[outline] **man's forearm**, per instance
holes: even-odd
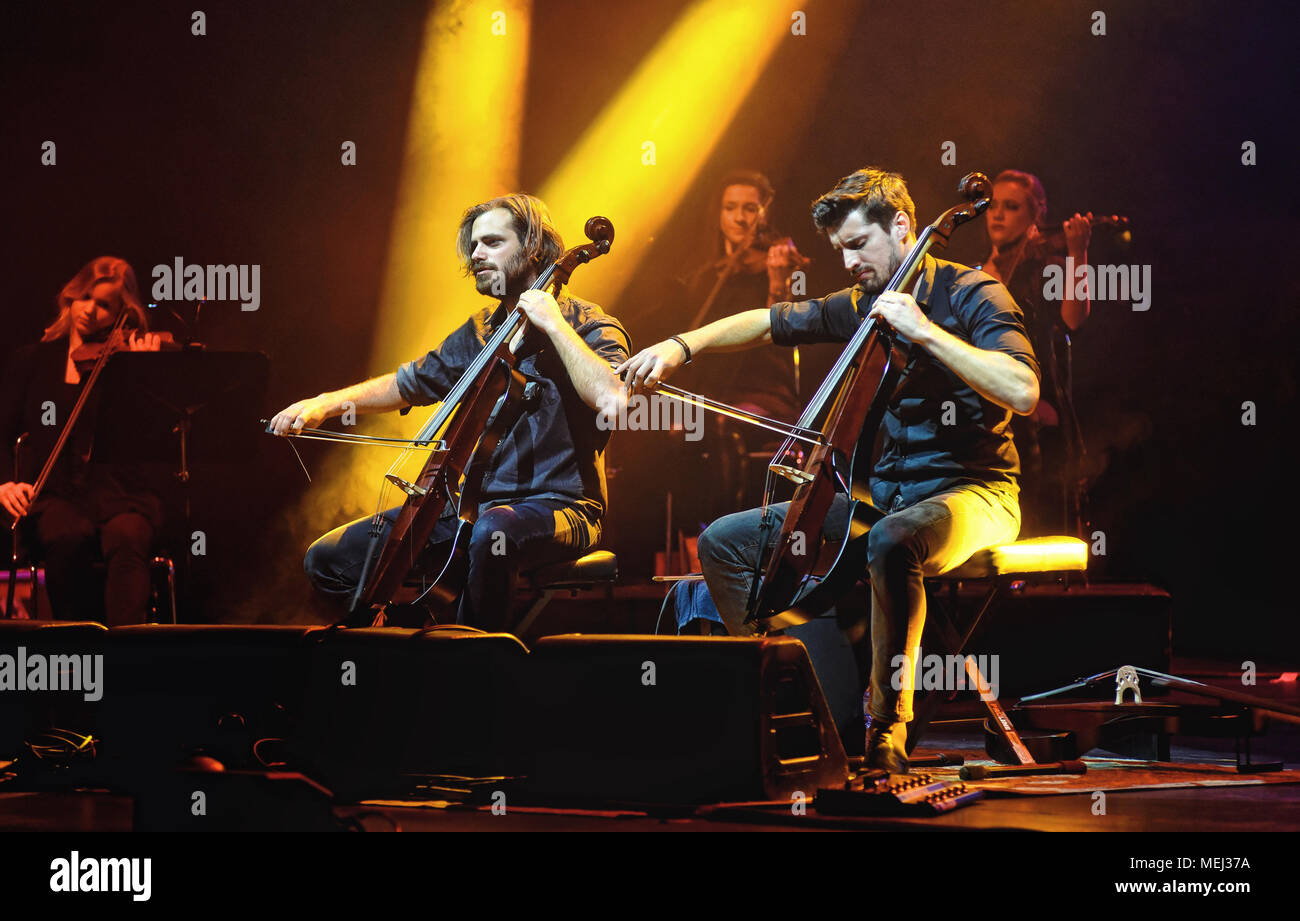
[[[1022,415],[1031,413],[1039,400],[1039,386],[1037,378],[1028,366],[1007,354],[977,348],[952,335],[931,322],[917,344],[927,350],[987,400]]]
[[[342,389],[321,394],[329,403],[327,413],[330,418],[343,414],[351,406],[357,414],[378,413],[401,409],[408,405],[398,391],[395,373],[389,373]]]
[[[622,390],[622,384],[608,363],[595,353],[568,323],[559,325],[549,337],[564,365],[575,390],[587,406],[594,409],[603,410],[609,405],[609,401],[616,399]]]
[[[693,355],[708,351],[733,351],[753,347],[771,342],[771,317],[769,309],[753,309],[723,318],[698,329],[681,334],[680,338],[685,340]]]

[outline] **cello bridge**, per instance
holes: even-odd
[[[802,469],[784,464],[770,464],[769,469],[773,472],[798,485],[803,485],[814,479],[812,474]]]
[[[386,479],[409,496],[414,497],[422,497],[426,495],[428,490],[424,488],[392,474],[386,474]]]

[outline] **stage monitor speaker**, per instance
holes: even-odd
[[[133,831],[161,832],[328,832],[345,830],[333,814],[331,792],[300,773],[288,772],[202,770],[183,769],[157,776],[148,786],[137,791],[133,797]]]
[[[291,741],[292,753],[305,772],[330,787],[341,801],[426,792],[427,798],[445,798],[435,787],[441,786],[466,787],[466,780],[500,777],[516,773],[528,649],[510,634],[487,634],[462,628],[442,627],[424,631],[398,628],[353,629],[324,633],[312,651],[306,716]]]
[[[537,801],[683,803],[771,800],[788,801],[799,792],[811,799],[817,788],[844,782],[848,764],[819,684],[803,644],[790,638],[766,639],[571,635],[546,637],[536,642],[530,663],[533,680],[531,731],[533,754],[526,790]]]
[[[47,743],[63,748],[63,743],[46,735],[51,729],[60,731],[69,746],[75,737],[84,738],[92,733],[105,682],[105,669],[97,666],[94,656],[103,656],[108,629],[96,622],[68,622],[0,619],[0,761],[16,760],[16,770],[23,774],[36,758],[28,742]]]
[[[855,642],[850,640],[833,614],[812,619],[807,623],[786,628],[785,635],[798,640],[805,645],[846,752],[851,755],[863,755],[865,738],[863,702],[870,670],[871,650],[869,636],[865,633]]]
[[[159,773],[169,773],[193,754],[209,755],[232,769],[259,768],[283,758],[282,740],[302,708],[311,632],[304,626],[266,625],[138,625],[111,629],[108,636],[104,696],[97,729],[110,784],[130,791],[153,782]]]

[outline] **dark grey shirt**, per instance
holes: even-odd
[[[515,422],[498,443],[481,494],[484,503],[497,504],[528,498],[547,498],[571,501],[582,506],[592,520],[600,519],[606,507],[607,495],[603,454],[610,432],[597,427],[597,414],[579,397],[562,362],[545,335],[533,330],[519,351],[517,369],[533,386]],[[396,372],[397,388],[403,399],[415,406],[438,402],[450,391],[505,316],[499,307],[481,309],[422,358],[402,364]],[[564,294],[557,300],[562,314],[598,356],[614,366],[628,358],[631,340],[621,324],[592,303]]]
[[[902,384],[884,416],[881,454],[874,469],[871,486],[873,502],[884,511],[895,511],[962,483],[1005,484],[1016,490],[1020,464],[1010,432],[1011,412],[981,397],[964,381],[921,347],[911,346]],[[976,348],[1005,353],[1026,364],[1041,378],[1039,367],[1025,329],[1022,312],[1003,285],[981,271],[928,256],[924,260],[914,297],[931,321]],[[849,340],[876,300],[860,296],[855,311],[853,287],[822,298],[772,305],[772,341],[784,345]],[[862,432],[858,449],[871,450],[876,432]],[[912,345],[900,335],[900,344]]]

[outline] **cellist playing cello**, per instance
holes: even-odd
[[[870,167],[852,173],[812,204],[813,222],[842,256],[854,286],[824,297],[741,312],[644,349],[617,369],[635,390],[652,388],[685,362],[712,350],[732,350],[769,342],[787,346],[818,342],[847,342],[867,316],[882,320],[911,351],[902,382],[884,414],[882,450],[869,482],[873,504],[886,515],[868,533],[867,565],[872,593],[871,633],[873,649],[866,747],[868,767],[906,773],[906,723],[912,719],[912,667],[902,681],[891,681],[897,660],[916,664],[926,612],[923,578],[957,567],[980,548],[1016,539],[1020,525],[1017,478],[1020,466],[1010,431],[1011,415],[1031,413],[1038,401],[1040,373],[1020,310],[1003,285],[982,272],[926,255],[910,291],[884,292],[886,284],[916,243],[915,208],[901,175]],[[710,594],[731,634],[746,635],[758,627],[746,622],[751,585],[761,549],[759,509],[718,518],[699,538],[700,562]],[[848,501],[841,492],[827,516],[822,537],[837,542],[846,534]],[[770,506],[778,531],[789,503]],[[859,437],[869,448],[877,433],[863,431]]]
[[[532,331],[515,347],[519,371],[529,382],[521,413],[497,445],[479,494],[482,500],[468,548],[468,567],[459,606],[458,622],[486,630],[507,629],[513,579],[516,572],[580,556],[598,541],[607,500],[603,453],[610,431],[597,425],[597,408],[615,415],[624,387],[611,369],[628,358],[629,338],[622,325],[595,305],[562,292],[558,300],[544,290],[528,290],[542,271],[565,251],[543,202],[519,192],[473,206],[461,217],[457,253],[480,294],[497,296],[497,304],[479,310],[432,351],[380,377],[293,403],[271,419],[269,431],[288,436],[343,413],[350,403],[360,415],[435,403],[447,395],[496,328],[517,305],[527,316]],[[368,516],[331,531],[313,543],[306,553],[305,568],[315,588],[344,603],[354,591],[365,563],[372,519]],[[431,558],[452,537],[455,515],[442,517],[430,541]],[[391,522],[397,509],[385,513]]]

